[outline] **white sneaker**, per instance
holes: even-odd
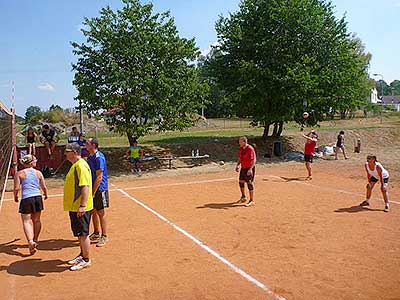
[[[244,206],[249,207],[255,205],[255,202],[254,201],[250,201]]]
[[[73,259],[68,261],[67,264],[70,265],[75,265],[79,263],[83,258],[81,255],[79,255]]]
[[[85,261],[82,257],[79,262],[80,263],[78,263],[70,268],[71,271],[83,270],[82,269],[90,266],[91,264],[91,260]]]

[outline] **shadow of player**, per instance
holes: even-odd
[[[245,207],[245,204],[236,202],[232,202],[228,203],[208,203],[201,206],[195,207],[198,209],[208,208],[211,209],[226,209],[238,207]]]
[[[339,208],[334,211],[334,212],[339,213],[354,213],[366,211],[385,211],[382,209],[376,209],[370,208],[363,206],[358,205],[354,206],[342,208]]]
[[[27,259],[20,261],[12,262],[8,267],[4,266],[0,266],[0,271],[6,270],[10,274],[22,276],[28,276],[41,277],[45,276],[50,273],[58,273],[63,272],[69,269],[69,266],[66,265],[64,261],[58,259],[56,260],[44,260],[37,258],[38,259],[30,258],[32,259]]]

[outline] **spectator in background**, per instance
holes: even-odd
[[[28,154],[36,155],[36,148],[37,134],[34,132],[32,127],[28,127],[26,134],[26,138]]]
[[[68,143],[78,142],[80,134],[78,130],[77,131],[77,127],[73,126],[75,127],[72,127],[72,131],[70,133],[68,137]]]
[[[77,141],[81,148],[81,157],[87,160],[89,156],[89,153],[86,147],[86,141],[85,137],[83,133],[80,133],[79,135],[79,139]]]
[[[42,128],[42,132],[40,138],[41,141],[45,146],[49,157],[52,158],[51,157],[54,152],[58,140],[57,135],[54,129],[50,128],[49,125],[45,124]]]
[[[137,140],[133,140],[128,150],[129,162],[131,163],[132,167],[131,171],[133,172],[137,172],[136,171],[140,174],[141,174],[141,169],[142,167],[141,162],[143,158],[144,154],[142,147],[138,145]]]

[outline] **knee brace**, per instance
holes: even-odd
[[[250,182],[246,185],[248,186],[248,190],[250,191],[254,190],[254,187],[252,183]]]
[[[244,188],[245,186],[246,185],[242,182],[239,182],[239,184],[240,188]]]

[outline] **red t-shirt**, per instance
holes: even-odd
[[[314,155],[315,151],[315,148],[317,143],[316,141],[308,140],[307,141],[305,145],[305,147],[304,154],[309,155]]]
[[[239,148],[238,155],[241,165],[241,167],[245,169],[250,168],[251,168],[252,164],[252,163],[256,158],[256,154],[254,149],[251,145],[248,145],[244,148]]]

